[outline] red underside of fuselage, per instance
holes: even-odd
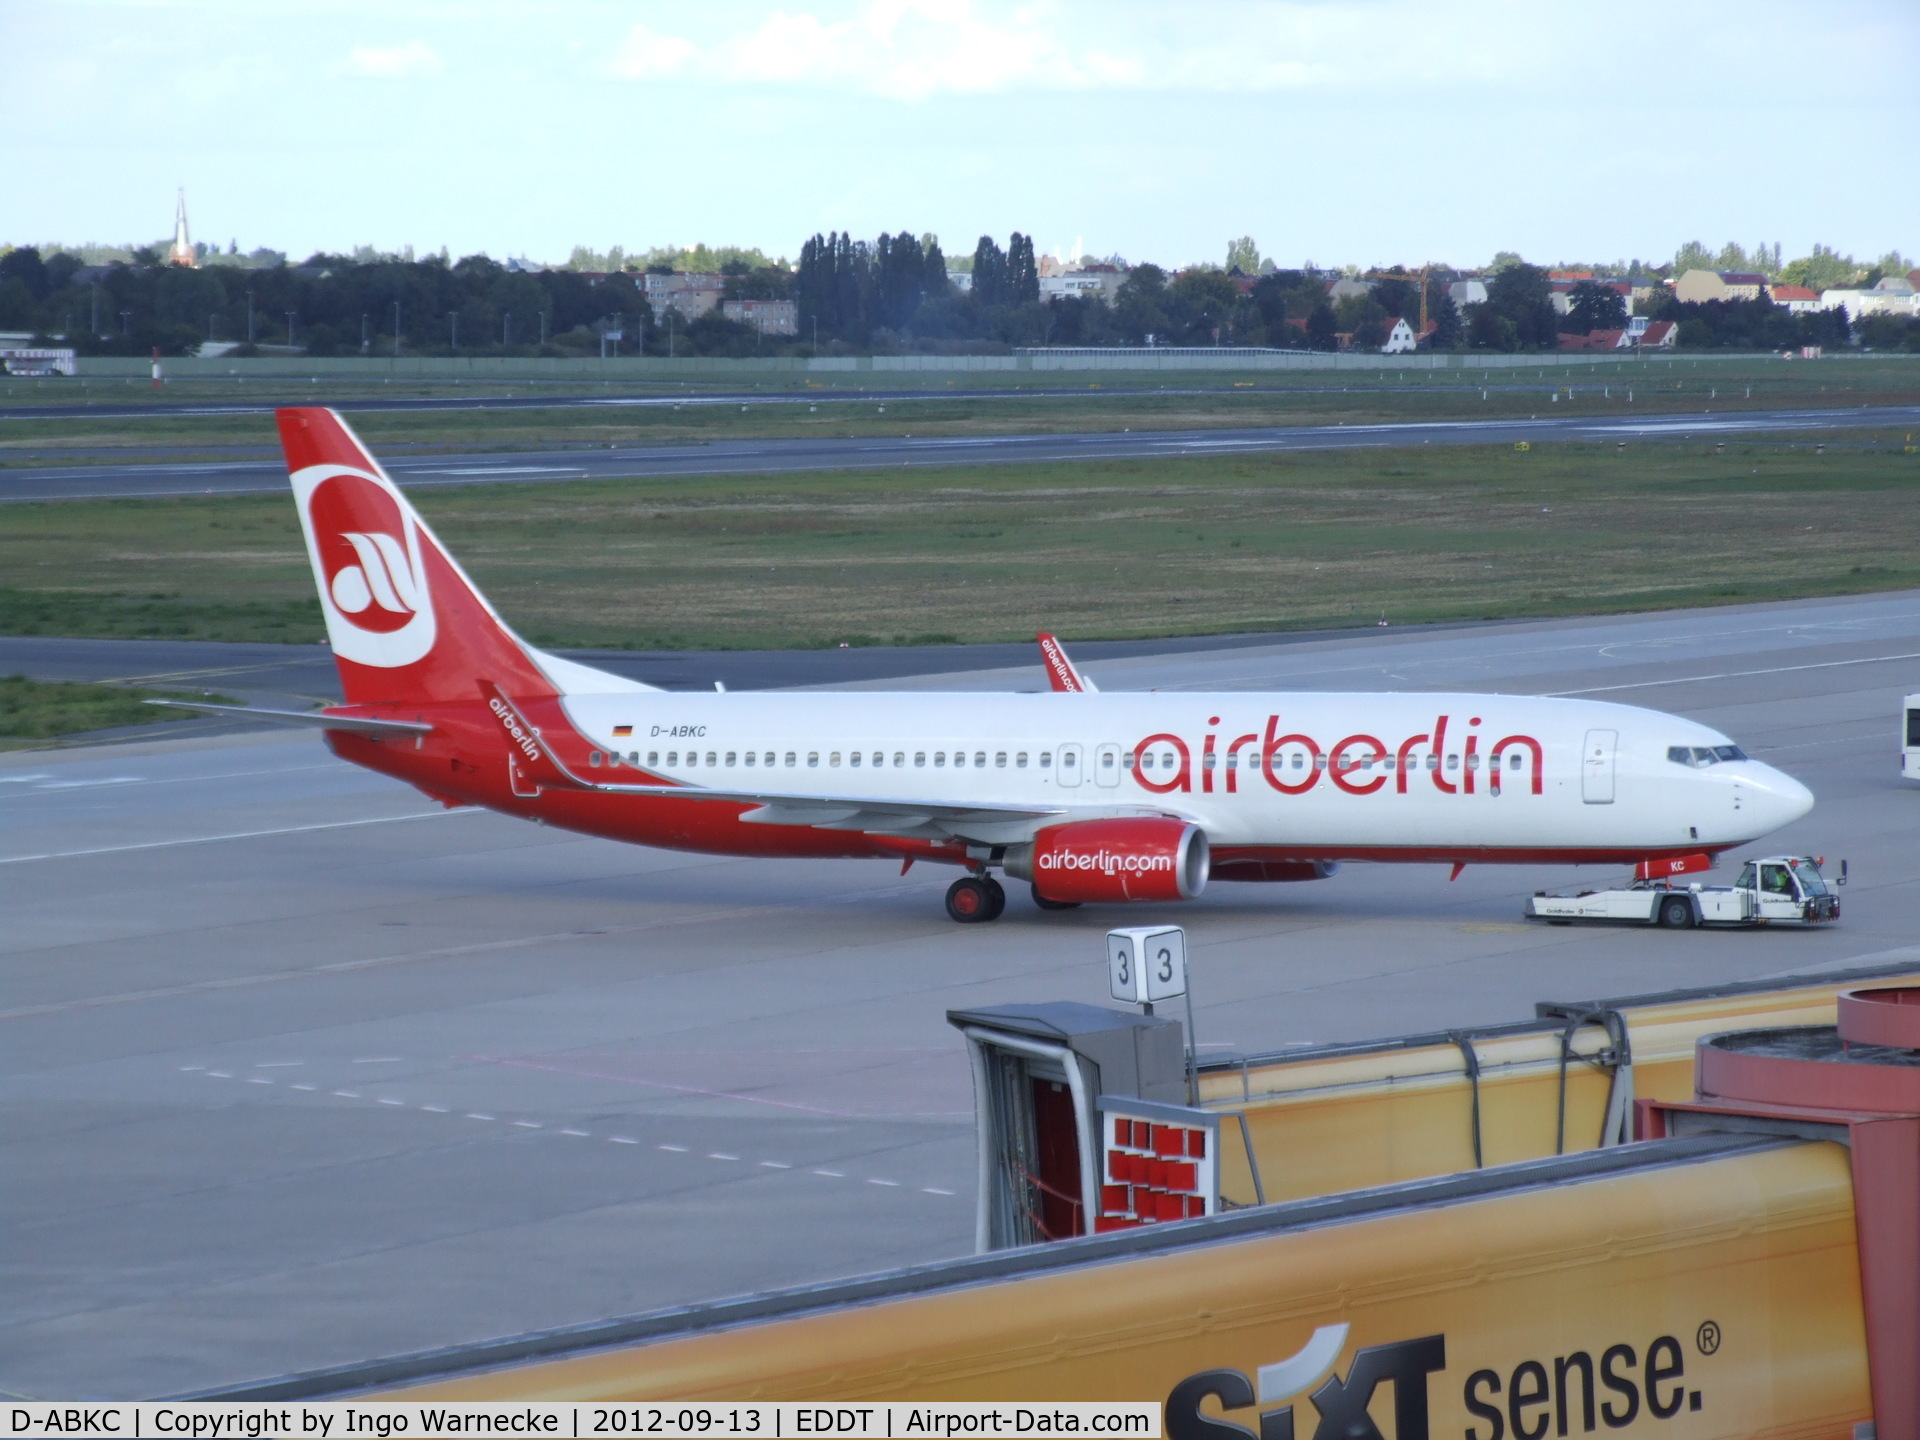
[[[555,788],[527,797],[512,793],[504,761],[477,766],[431,742],[416,750],[410,741],[391,741],[328,730],[330,747],[342,758],[414,785],[441,802],[479,805],[508,815],[603,838],[661,848],[729,855],[798,858],[912,858],[966,864],[964,845],[827,830],[815,827],[742,823],[739,816],[757,807],[744,803],[628,795]],[[626,771],[620,777],[627,784],[672,784],[641,771]]]
[[[493,732],[477,717],[441,715],[435,733],[422,744],[335,731],[326,732],[331,748],[342,758],[413,785],[444,803],[472,804],[552,826],[627,843],[723,855],[799,858],[909,858],[960,865],[968,864],[965,845],[795,826],[742,823],[739,816],[756,807],[744,803],[627,795],[554,788],[530,797],[513,794],[504,760],[475,764],[470,757],[489,753]],[[1700,853],[1698,842],[1657,848],[1557,847],[1220,845],[1211,851],[1215,866],[1235,861],[1514,864],[1632,863]],[[622,770],[619,778],[629,784],[674,783],[639,770]]]

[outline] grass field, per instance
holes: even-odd
[[[352,421],[369,443],[475,449],[573,444],[666,443],[795,436],[955,435],[1512,418],[1538,414],[1598,416],[1812,406],[1908,405],[1920,400],[1920,360],[1891,358],[1817,362],[1688,356],[1599,367],[1542,364],[1515,370],[1215,373],[1086,376],[1076,372],[961,377],[877,374],[806,379],[763,378],[733,386],[611,385],[604,393],[693,396],[717,390],[793,398],[779,405],[362,413]],[[157,397],[183,413],[153,418],[72,417],[5,422],[10,405],[82,402],[145,402],[156,397],[144,384],[0,381],[0,464],[45,463],[65,452],[143,446],[274,445],[276,437],[270,415],[214,416],[187,413],[208,401],[265,404],[435,395],[597,393],[596,386],[496,383],[382,385],[328,380],[316,385],[281,381],[189,382],[165,387]],[[859,399],[862,390],[913,390],[912,399]],[[982,393],[1020,385],[1052,394]]]
[[[539,644],[635,647],[775,647],[1027,638],[1043,627],[1073,638],[1148,636],[1639,609],[1920,587],[1920,458],[1891,446],[1752,444],[1385,450],[1094,463],[430,490],[416,496],[420,509],[513,624]],[[291,501],[274,496],[7,506],[0,536],[0,633],[315,641],[322,633]]]
[[[215,703],[238,703],[224,696],[70,682],[40,683],[17,675],[0,678],[0,749],[18,748],[61,736],[113,727],[149,725],[156,722],[189,718],[187,712],[148,706],[144,701],[154,698],[193,700],[211,699]]]

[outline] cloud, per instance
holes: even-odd
[[[747,87],[796,86],[852,90],[894,99],[917,100],[940,94],[978,94],[1017,88],[1073,89],[1108,83],[1131,62],[1101,55],[1078,60],[1059,33],[1053,12],[1027,9],[989,15],[965,0],[874,0],[839,17],[824,18],[810,11],[774,10],[748,26],[697,44],[688,38],[664,36],[637,24],[622,38],[609,68],[621,78],[648,79],[681,75],[710,84]]]
[[[624,79],[645,79],[669,77],[679,72],[697,50],[692,42],[682,38],[660,35],[643,24],[635,24],[622,40],[610,64],[613,74]]]
[[[1495,78],[1516,68],[1514,54],[1461,39],[1486,34],[1476,5],[1517,10],[1523,0],[1372,0],[1363,3],[1305,3],[1299,0],[1253,5],[1200,0],[1171,14],[1159,5],[1115,2],[1096,10],[976,0],[820,0],[814,10],[773,9],[696,38],[663,35],[637,24],[622,38],[609,69],[623,79],[675,78],[716,86],[825,88],[907,101],[1014,91],[1174,91],[1253,93],[1304,90],[1378,92],[1383,87]],[[1521,38],[1538,43],[1539,23],[1518,27]]]
[[[346,66],[350,73],[366,78],[387,79],[405,79],[437,74],[443,67],[441,59],[435,51],[421,41],[413,40],[400,45],[388,47],[357,46],[352,49]]]

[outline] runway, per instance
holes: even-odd
[[[850,469],[1188,458],[1197,456],[1382,447],[1532,443],[1666,443],[1788,433],[1818,437],[1920,424],[1920,405],[1869,408],[1594,415],[1513,420],[957,437],[780,438],[689,444],[382,457],[382,464],[406,487],[813,472]],[[241,459],[0,466],[0,502],[282,492],[287,484],[283,463],[273,454]]]
[[[953,927],[938,907],[947,874],[859,862],[758,862],[640,850],[432,804],[416,793],[333,760],[313,736],[262,732],[0,756],[0,882],[7,900],[0,1029],[6,1312],[0,1323],[0,1390],[40,1398],[153,1396],[955,1255],[971,1246],[972,1094],[948,1008],[1057,998],[1107,1003],[1101,933],[1140,914],[1113,908],[1043,915],[1018,895],[996,926]],[[1356,866],[1319,885],[1211,887],[1198,902],[1154,911],[1189,928],[1198,1040],[1207,1056],[1520,1017],[1538,1000],[1588,998],[1920,956],[1920,788],[1897,779],[1895,715],[1901,695],[1920,688],[1920,591],[1724,610],[1287,639],[1080,658],[1105,688],[1489,689],[1603,696],[1701,718],[1813,787],[1819,807],[1763,847],[1849,858],[1842,924],[1817,932],[1672,932],[1524,927],[1523,895],[1577,877],[1568,870]],[[783,683],[1037,688],[1038,663],[975,653],[963,673],[855,677],[830,652],[787,662]],[[253,677],[298,692],[308,672],[298,660]]]

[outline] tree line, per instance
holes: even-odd
[[[1399,318],[1419,332],[1424,301],[1428,348],[1518,352],[1556,349],[1559,335],[1625,327],[1627,303],[1610,284],[1589,280],[1573,287],[1565,315],[1555,308],[1548,271],[1508,255],[1487,279],[1487,301],[1459,308],[1447,292],[1455,272],[1376,271],[1364,292],[1331,296],[1328,272],[1271,268],[1248,237],[1233,242],[1229,267],[1196,266],[1175,274],[1151,264],[1105,267],[1107,291],[1043,298],[1032,237],[979,238],[970,256],[950,265],[937,237],[904,231],[867,241],[839,231],[809,238],[793,268],[751,251],[697,252],[719,263],[726,299],[793,299],[800,324],[795,338],[766,336],[716,310],[692,320],[654,311],[646,299],[643,270],[514,269],[483,256],[316,255],[299,265],[172,267],[149,247],[129,262],[86,266],[78,255],[23,247],[0,255],[0,329],[54,336],[90,354],[190,353],[206,340],[317,355],[843,354],[906,351],[999,354],[1014,346],[1241,346],[1322,351],[1379,348]],[[1795,316],[1765,300],[1688,305],[1656,292],[1650,318],[1676,320],[1684,347],[1762,349],[1845,344],[1851,336],[1842,310]],[[1875,316],[1858,337],[1875,348],[1920,348],[1920,324]],[[650,256],[652,273],[673,270],[664,256]]]
[[[648,353],[752,354],[763,339],[750,327],[714,313],[669,329],[646,303],[641,271],[598,274],[565,269],[514,271],[487,257],[358,260],[321,254],[294,266],[185,268],[162,264],[150,252],[133,262],[87,267],[76,256],[24,247],[0,256],[0,329],[56,336],[86,355],[190,354],[203,342],[238,342],[242,354],[293,349],[310,355],[546,355],[633,354],[638,341]],[[762,298],[785,289],[786,270],[731,262],[725,282],[729,298]]]

